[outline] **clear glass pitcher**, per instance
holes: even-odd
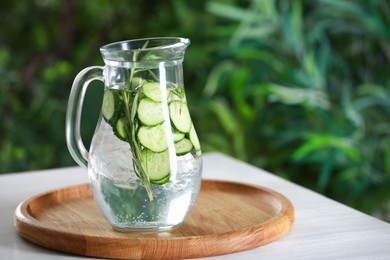
[[[81,71],[74,80],[68,103],[66,121],[66,138],[69,151],[76,162],[83,167],[87,167],[94,198],[105,217],[115,230],[139,232],[154,232],[172,229],[182,224],[191,210],[199,192],[201,182],[202,162],[200,144],[188,110],[183,83],[182,63],[189,40],[182,38],[150,38],[119,42],[106,45],[100,49],[105,65],[104,67],[89,67]],[[101,112],[89,151],[85,148],[80,136],[80,125],[82,105],[85,92],[89,84],[93,80],[103,81],[105,85]]]

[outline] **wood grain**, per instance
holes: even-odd
[[[20,235],[28,240],[41,246],[55,250],[79,255],[123,259],[163,259],[192,258],[226,254],[242,251],[261,246],[278,239],[289,231],[294,221],[294,209],[290,201],[281,194],[263,187],[251,186],[237,183],[206,180],[202,182],[202,188],[194,208],[189,217],[181,227],[171,231],[153,234],[142,234],[122,233],[114,231],[102,215],[94,201],[88,184],[75,186],[40,194],[21,203],[15,213],[15,225]]]

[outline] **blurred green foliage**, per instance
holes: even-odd
[[[0,172],[6,172],[65,166],[74,164],[67,152],[64,137],[64,121],[67,99],[72,81],[78,71],[87,66],[102,64],[98,49],[103,44],[126,39],[157,36],[184,36],[192,40],[184,62],[186,89],[192,113],[204,151],[220,151],[246,161],[368,213],[390,221],[390,68],[390,3],[385,0],[341,0],[295,1],[243,0],[183,1],[179,0],[149,1],[134,0],[98,1],[42,0],[38,1],[2,3],[0,10],[0,24],[4,25],[0,37],[0,111],[3,122],[0,126]],[[88,90],[82,131],[87,143],[93,131],[101,98],[102,87],[96,83]]]

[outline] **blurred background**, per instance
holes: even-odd
[[[1,1],[0,8],[0,174],[76,165],[69,155],[65,142],[64,125],[67,101],[73,79],[80,70],[91,65],[103,65],[98,47],[111,42],[145,37],[166,36],[190,37],[192,43],[188,49],[184,63],[184,75],[190,108],[204,152],[219,151],[245,161],[386,221],[390,220],[390,2],[386,0],[294,0],[209,0],[186,1],[180,0],[151,1],[147,0],[108,0],[92,1],[58,0],[37,0],[33,1]],[[103,89],[102,83],[97,82],[92,84],[87,92],[83,115],[82,132],[86,145],[90,141],[99,112]]]

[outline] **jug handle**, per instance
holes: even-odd
[[[65,124],[66,140],[69,152],[75,161],[82,167],[87,168],[88,166],[88,162],[89,152],[85,147],[83,142],[81,138],[80,129],[81,116],[84,97],[89,84],[95,80],[99,80],[104,82],[103,73],[103,67],[97,66],[92,66],[84,69],[78,73],[73,83],[69,97],[67,108]]]

